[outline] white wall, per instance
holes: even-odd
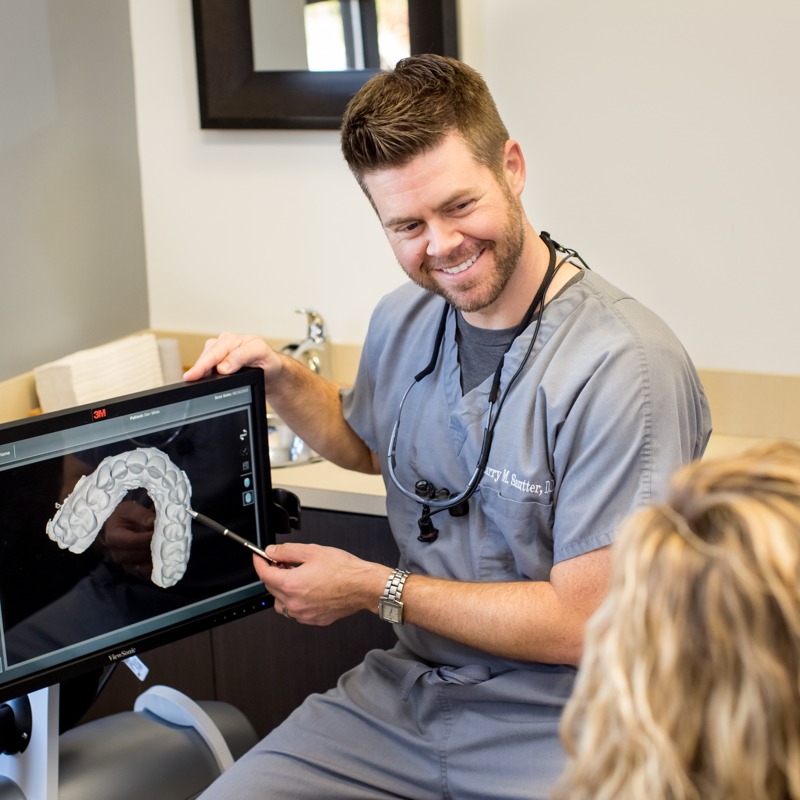
[[[757,372],[800,374],[800,358],[793,322],[800,285],[793,248],[800,169],[800,106],[798,98],[800,3],[789,0],[460,0],[462,57],[485,75],[514,137],[522,142],[530,166],[526,202],[533,225],[580,251],[593,267],[661,313],[679,334],[700,367]],[[303,304],[321,309],[337,342],[361,342],[375,300],[403,280],[371,210],[341,161],[336,132],[206,131],[199,130],[190,4],[188,0],[130,0],[152,327],[204,331],[231,329],[278,337],[300,335],[304,324],[292,311]]]

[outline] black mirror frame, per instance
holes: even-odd
[[[254,70],[249,0],[193,0],[193,11],[201,128],[207,129],[235,128],[240,129],[339,129],[346,104],[375,70],[356,70],[337,72],[282,71],[271,72]],[[430,52],[458,58],[458,43],[455,0],[409,0],[410,47],[413,54]]]

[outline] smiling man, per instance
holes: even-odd
[[[349,104],[341,130],[345,160],[372,204],[397,261],[412,281],[381,300],[372,318],[354,388],[344,392],[254,337],[225,334],[210,342],[186,378],[253,365],[263,368],[270,404],[313,448],[340,466],[382,472],[386,480],[388,517],[401,554],[396,568],[361,560],[339,549],[298,544],[271,546],[268,555],[291,570],[255,563],[259,575],[276,599],[276,610],[307,624],[326,624],[365,609],[396,625],[398,644],[389,651],[373,651],[330,692],[312,697],[217,782],[203,798],[476,798],[545,798],[564,764],[557,728],[581,658],[584,625],[607,591],[609,546],[623,517],[660,494],[675,468],[701,455],[711,432],[708,405],[697,375],[680,343],[660,319],[586,267],[578,255],[535,231],[524,212],[525,162],[520,144],[510,138],[482,77],[460,61],[425,54],[412,57],[371,79]]]

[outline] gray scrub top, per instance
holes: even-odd
[[[466,581],[548,580],[553,564],[610,544],[623,517],[659,496],[675,468],[702,455],[711,430],[709,407],[699,379],[689,357],[671,330],[653,313],[595,273],[586,272],[546,306],[533,352],[509,392],[498,420],[486,470],[466,516],[455,518],[446,511],[432,516],[440,535],[433,544],[417,541],[420,506],[394,488],[385,467],[389,439],[403,393],[429,361],[444,301],[409,283],[382,299],[372,316],[354,388],[341,394],[346,418],[365,443],[380,456],[387,492],[387,517],[400,550],[400,565],[414,573]],[[397,446],[397,474],[403,486],[413,491],[416,480],[425,479],[456,494],[464,489],[478,462],[492,377],[462,397],[454,317],[451,309],[437,369],[412,389],[403,410]],[[499,658],[409,625],[397,626],[398,639],[426,663],[459,667],[483,663],[495,674],[522,668],[549,675],[542,684],[574,672],[573,666],[542,665]],[[533,335],[533,324],[510,347],[502,373],[501,394],[520,365]]]

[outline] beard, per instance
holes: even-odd
[[[465,261],[477,253],[491,253],[494,258],[494,271],[487,277],[477,278],[456,288],[441,285],[432,276],[433,270],[442,264],[425,260],[419,273],[412,278],[420,287],[442,297],[458,310],[467,313],[480,311],[490,306],[500,297],[517,268],[524,248],[526,231],[524,218],[521,207],[517,200],[508,193],[507,198],[508,218],[500,239],[494,242],[488,241],[479,241],[477,248],[471,248],[472,252],[454,251],[447,259],[446,263],[451,266]]]

